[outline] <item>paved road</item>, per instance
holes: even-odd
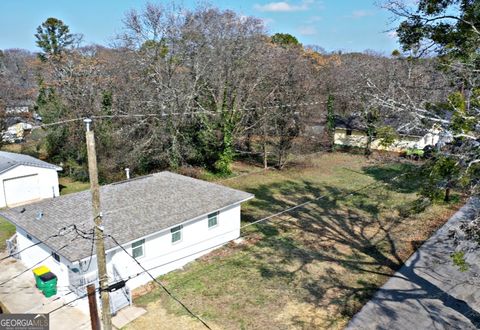
[[[468,255],[467,260],[473,266],[466,272],[461,272],[453,265],[449,256],[453,250],[451,240],[447,239],[447,234],[450,228],[458,225],[462,219],[471,219],[476,209],[480,208],[480,200],[472,199],[460,210],[419,249],[405,264],[374,296],[352,319],[346,329],[406,329],[410,330],[421,329],[475,329],[480,328],[480,274],[480,259],[477,252]]]

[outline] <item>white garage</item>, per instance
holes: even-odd
[[[4,152],[0,151],[0,180],[2,186],[0,190],[0,207],[12,207],[48,198],[59,196],[58,172],[63,168],[48,163],[27,155]]]

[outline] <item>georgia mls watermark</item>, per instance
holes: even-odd
[[[0,330],[49,330],[49,314],[0,314]]]

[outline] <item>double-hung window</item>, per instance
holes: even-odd
[[[214,227],[218,225],[218,212],[215,212],[208,215],[208,228],[210,228]]]
[[[171,239],[172,243],[178,242],[182,240],[182,230],[183,226],[181,225],[179,226],[178,226],[171,228]]]
[[[144,249],[145,241],[146,240],[142,239],[133,243],[132,244],[132,256],[135,258],[139,258],[144,256]]]

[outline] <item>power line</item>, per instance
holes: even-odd
[[[210,115],[217,115],[220,113],[204,110],[199,111],[179,112],[175,112],[167,113],[169,112],[156,113],[138,114],[140,113],[128,114],[100,115],[95,115],[87,117],[78,117],[50,123],[37,125],[33,126],[31,130],[39,129],[43,129],[64,124],[78,121],[82,121],[87,118],[96,119],[108,119],[135,118],[162,117],[205,114]],[[314,101],[312,102],[307,102],[288,104],[268,106],[262,107],[263,106],[256,107],[244,108],[233,110],[234,111],[253,111],[261,109],[274,109],[295,107],[304,106],[310,106],[322,104],[327,103],[323,101]]]
[[[91,242],[92,240],[90,251],[90,255],[88,265],[84,271],[82,264],[81,266],[80,261],[79,263],[79,267],[82,272],[82,273],[86,273],[90,268],[93,257],[94,252],[95,240],[95,234],[93,230],[92,231],[92,235]]]
[[[110,237],[115,243],[118,246],[142,268],[142,271],[133,275],[121,279],[121,281],[127,281],[146,273],[170,295],[174,299],[180,304],[190,313],[197,318],[208,328],[204,321],[190,311],[184,304],[171,294],[167,288],[151,274],[149,272],[153,270],[189,257],[197,254],[206,251],[225,245],[225,242],[214,245],[196,252],[156,266],[146,269],[120,244],[110,235],[106,235],[106,237]],[[240,230],[247,227],[266,221],[283,214],[287,213],[304,206],[313,203],[326,197],[328,195],[322,195],[306,202],[298,204],[284,210],[250,223],[244,225],[239,228]],[[344,193],[343,196],[346,197],[354,194],[366,189],[387,184],[387,182],[376,182],[369,184],[348,193]],[[176,252],[187,249],[210,240],[217,237],[223,236],[239,229],[235,229],[189,245],[176,250]],[[62,308],[67,306],[73,302],[87,297],[87,295],[85,294],[49,312],[48,314],[52,313]],[[405,172],[392,178],[391,182],[406,174]],[[152,260],[170,255],[172,253],[167,253],[156,257]],[[245,233],[239,237],[243,237],[247,236],[251,233]],[[338,196],[337,198],[333,200],[338,200]]]
[[[19,254],[29,249],[38,245],[43,244],[50,239],[55,237],[64,236],[71,232],[76,227],[73,223],[60,229],[57,233],[52,235],[48,237],[44,240],[41,240],[21,250],[1,258],[0,257],[0,261],[2,261],[6,259]],[[70,231],[63,233],[61,232],[68,229],[67,228],[71,229]]]
[[[250,223],[245,224],[239,228],[240,230],[259,223],[267,221],[273,218],[303,207],[307,205],[323,199],[329,195],[322,195],[308,201],[296,205]],[[135,278],[147,272],[167,265],[182,259],[184,259],[202,252],[208,251],[226,244],[223,242],[209,247],[181,257],[171,261],[146,269],[142,267],[143,271],[125,278],[121,280],[127,281],[133,278]],[[347,197],[366,189],[387,184],[386,182],[374,182],[352,191],[348,193],[344,193],[342,197]],[[209,238],[175,250],[175,252],[181,251],[203,243],[209,241],[214,238],[219,237],[238,230],[239,229],[234,229]],[[167,253],[150,259],[150,261],[170,255],[172,253]],[[391,182],[406,174],[405,172],[392,178]],[[239,238],[247,236],[253,232],[240,235]],[[122,246],[121,248],[131,257],[132,257]],[[334,201],[338,200],[338,196]],[[149,277],[153,277],[150,273]],[[135,259],[137,263],[139,262]]]
[[[13,280],[17,278],[28,271],[32,270],[34,268],[49,258],[52,257],[52,254],[49,254],[49,255],[38,262],[32,266],[28,268],[16,275],[0,283],[0,287]],[[74,241],[79,238],[78,234],[75,238],[73,238],[71,242],[64,245],[60,248],[53,251],[53,253],[56,253],[60,251],[70,245],[70,243]]]
[[[74,302],[82,299],[87,297],[88,295],[89,294],[85,294],[83,295],[78,297],[52,310],[47,313],[49,315],[69,305]],[[99,290],[99,288],[97,288],[96,287],[95,292],[98,292]]]
[[[206,328],[211,330],[210,326],[201,318],[190,310],[185,304],[176,297],[157,279],[152,275],[150,274],[148,270],[144,268],[138,260],[129,254],[127,250],[120,244],[118,242],[112,235],[107,235],[107,237],[111,238],[115,244],[121,248],[127,255],[131,257],[133,261],[135,261],[140,268],[149,275],[150,278],[155,282],[173,299],[178,303],[192,316],[200,321]]]

